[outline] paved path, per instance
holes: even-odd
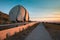
[[[49,34],[44,27],[43,23],[40,23],[31,33],[27,36],[25,40],[52,40],[51,36]]]

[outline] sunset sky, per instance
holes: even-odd
[[[49,21],[47,20],[52,21],[60,21],[60,0],[0,0],[0,11],[5,12],[3,13],[9,14],[10,9],[16,5],[18,5],[19,4],[24,6],[28,11],[30,15],[31,20],[35,20],[39,21],[43,20],[41,21]]]

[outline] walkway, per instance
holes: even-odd
[[[49,34],[46,30],[43,24],[44,23],[40,23],[31,33],[27,36],[25,40],[52,40],[51,36]]]

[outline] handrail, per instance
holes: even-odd
[[[19,25],[27,24],[29,22],[20,22],[22,23],[18,23],[8,24],[4,24],[0,25],[1,26],[8,26]]]
[[[7,24],[0,25],[0,31],[3,30],[12,28],[16,27],[27,24],[30,22],[22,22],[20,23],[19,23]]]

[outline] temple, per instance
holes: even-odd
[[[29,14],[27,10],[22,6],[20,5],[18,5],[14,7],[10,10],[9,14],[10,18],[11,21],[18,22],[24,22],[29,21]]]

